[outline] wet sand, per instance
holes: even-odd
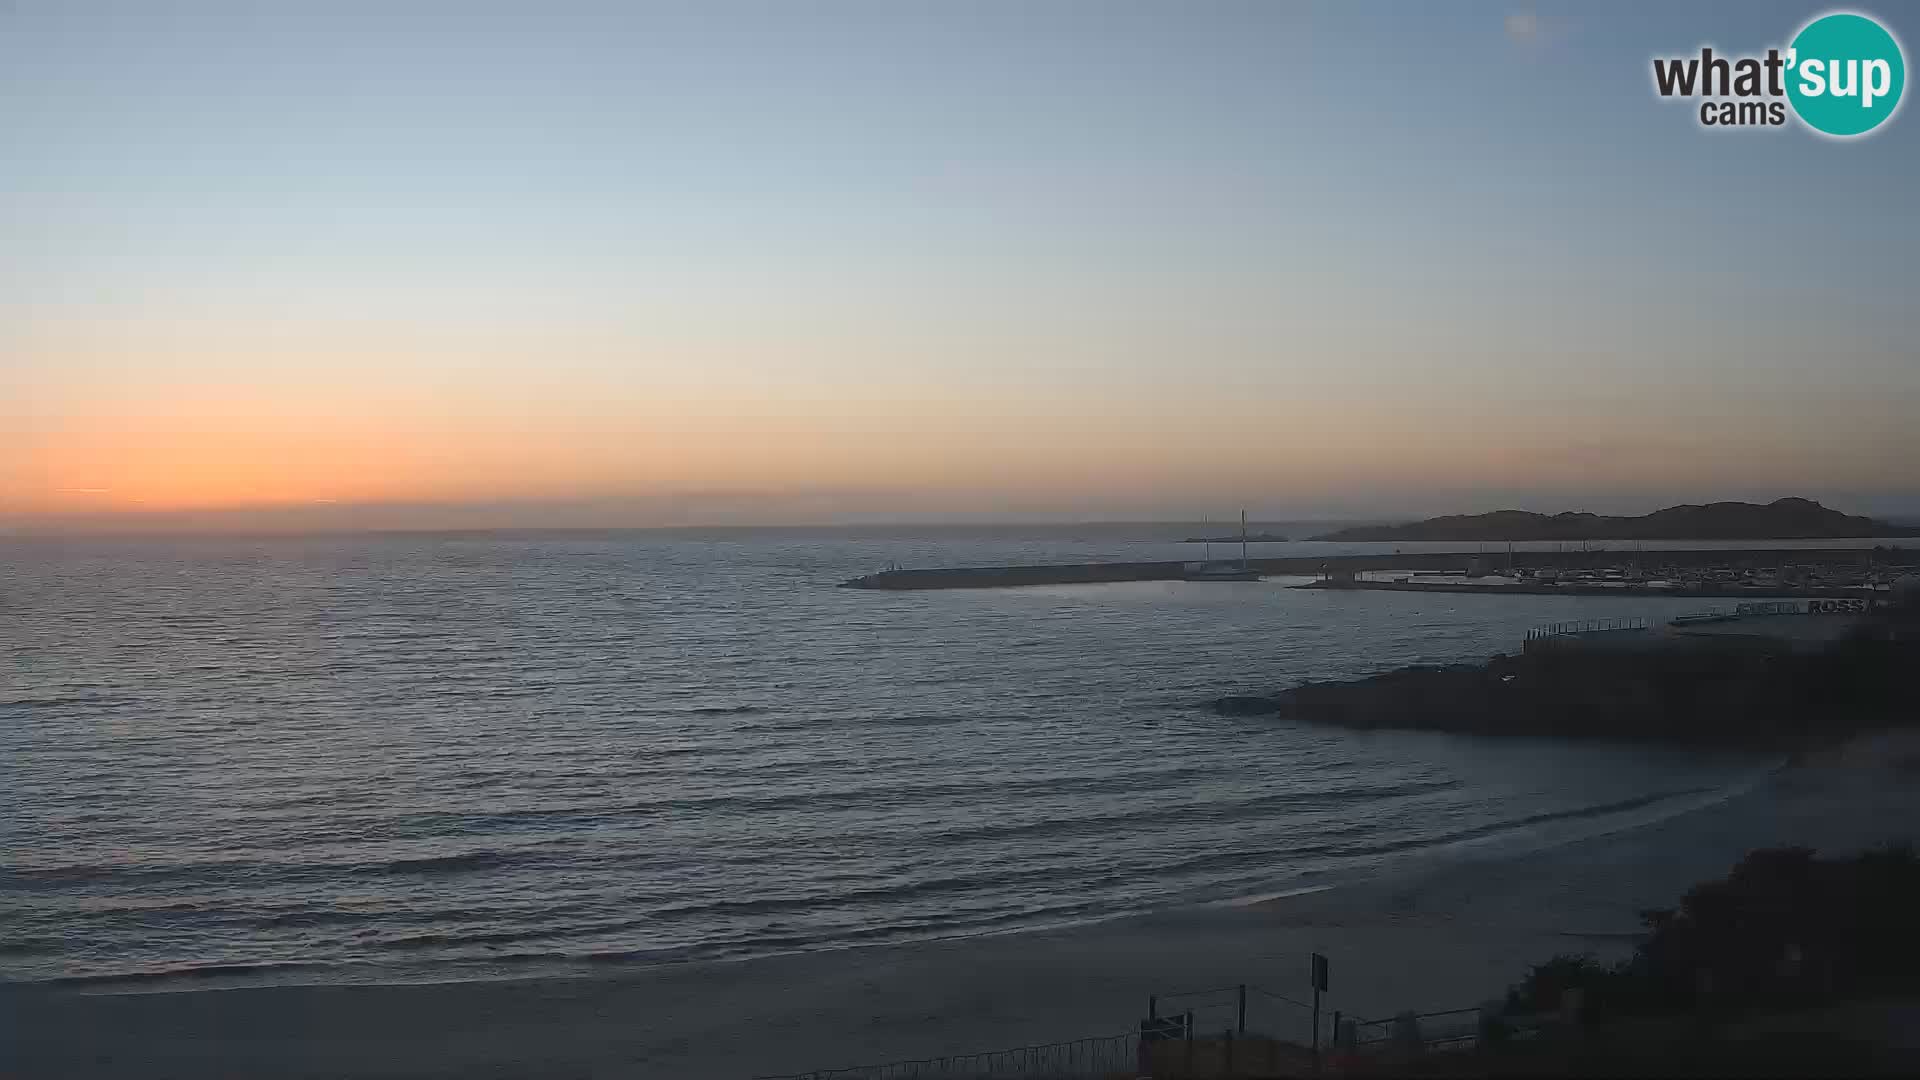
[[[1244,906],[1172,912],[1050,931],[647,969],[584,969],[576,976],[442,984],[291,986],[105,993],[18,987],[0,988],[0,1074],[19,1077],[496,1076],[738,1078],[1124,1032],[1143,1015],[1148,995],[1245,982],[1304,1000],[1309,952],[1331,956],[1333,985],[1324,1007],[1375,1018],[1403,1009],[1460,1008],[1497,994],[1531,963],[1566,950],[1616,955],[1632,947],[1640,908],[1670,905],[1691,882],[1722,874],[1750,848],[1793,843],[1836,853],[1912,836],[1920,812],[1920,742],[1882,735],[1816,757],[1726,802],[1647,826],[1528,854],[1402,867],[1371,881]],[[1304,1011],[1255,993],[1249,1025],[1304,1038]],[[1198,1014],[1203,1028],[1231,1023],[1230,994]],[[1195,1002],[1167,998],[1162,1010],[1175,1011]]]

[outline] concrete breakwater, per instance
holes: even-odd
[[[1136,581],[1179,580],[1189,561],[1157,562],[1114,562],[986,567],[891,569],[843,582],[842,587],[887,590],[908,590],[1106,583]],[[1307,575],[1347,569],[1423,569],[1440,570],[1462,567],[1471,556],[1443,554],[1391,556],[1324,556],[1248,559],[1248,567],[1270,575]]]
[[[1849,564],[1861,567],[1874,558],[1887,562],[1890,553],[1856,548],[1812,549],[1721,548],[1624,551],[1533,551],[1495,554],[1468,551],[1382,554],[1337,554],[1249,559],[1248,566],[1264,574],[1279,576],[1348,575],[1366,571],[1462,571],[1477,558],[1527,570],[1617,567],[1632,563],[1649,566],[1749,568],[1793,564]],[[889,569],[843,582],[841,587],[878,590],[911,590],[1004,587],[1179,580],[1190,563],[1183,561],[1113,562],[976,567]],[[1895,561],[1920,559],[1920,549],[1895,549]],[[1610,587],[1602,595],[1632,595],[1626,588]],[[1733,589],[1711,595],[1745,595]],[[1566,590],[1562,587],[1543,587],[1548,591]]]

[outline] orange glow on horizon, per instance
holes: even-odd
[[[855,379],[828,367],[776,366],[765,353],[707,354],[680,364],[636,347],[634,357],[527,354],[521,342],[494,354],[344,340],[294,351],[253,333],[222,340],[204,329],[159,351],[69,342],[66,384],[35,389],[40,403],[0,464],[0,513],[55,516],[390,504],[531,503],[733,492],[776,497],[851,491],[1041,506],[1083,498],[1244,500],[1365,497],[1369,491],[1493,488],[1603,492],[1741,483],[1761,469],[1788,494],[1890,469],[1872,414],[1857,412],[1852,444],[1829,437],[1820,459],[1763,428],[1669,424],[1657,415],[1569,417],[1520,400],[1497,431],[1479,411],[1434,407],[1430,389],[1276,375],[1269,384],[1195,384],[1181,372],[1104,377],[1066,366],[1022,377],[1002,367],[961,378],[907,364],[875,367],[876,377]],[[189,349],[196,339],[223,349]]]

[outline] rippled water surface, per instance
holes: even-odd
[[[243,539],[0,540],[0,971],[9,980],[148,978],[233,969],[305,978],[484,977],[538,964],[734,956],[1033,926],[1269,892],[1463,850],[1532,844],[1706,799],[1756,768],[1753,760],[1621,747],[1339,731],[1214,715],[1200,706],[1214,695],[1513,649],[1528,626],[1562,619],[1693,610],[1689,600],[1333,593],[1289,590],[1279,581],[896,593],[833,589],[837,581],[884,566],[1192,556],[1190,549],[1125,530],[924,531],[412,535]],[[1273,554],[1335,549],[1273,544]]]

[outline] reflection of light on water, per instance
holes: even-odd
[[[1301,577],[1237,583],[1154,582],[893,594],[835,590],[831,584],[890,562],[983,566],[1141,556],[1133,547],[1006,536],[847,538],[778,530],[712,540],[653,534],[307,537],[7,545],[7,594],[36,598],[0,624],[0,648],[32,642],[84,696],[23,683],[0,686],[0,705],[35,721],[0,725],[10,784],[0,786],[0,818],[21,823],[25,855],[57,874],[44,886],[75,910],[159,872],[221,906],[263,913],[240,926],[216,911],[60,916],[60,939],[96,945],[14,958],[8,977],[141,972],[286,955],[322,967],[249,979],[331,978],[366,960],[344,934],[317,935],[299,924],[313,914],[387,941],[417,936],[446,909],[483,913],[429,931],[440,938],[367,962],[383,972],[427,961],[525,970],[523,956],[731,956],[1044,927],[1348,881],[1419,857],[1421,844],[1494,827],[1493,852],[1609,823],[1506,824],[1675,789],[1717,789],[1751,764],[1651,749],[1332,729],[1213,714],[1211,699],[1423,663],[1473,662],[1516,647],[1531,626],[1614,614],[1608,598],[1289,590]],[[194,775],[205,796],[184,804],[166,784],[110,793],[110,776],[204,759],[213,747],[223,767]],[[316,817],[353,823],[334,858],[293,842]],[[98,740],[107,769],[74,773],[55,738]],[[83,844],[140,850],[140,864],[87,856],[83,873],[63,873]],[[60,797],[80,793],[112,813],[82,824],[60,818]],[[205,860],[201,845],[249,852],[247,872]],[[488,853],[494,865],[457,873],[427,859]],[[1669,618],[1699,603],[1656,597],[1635,610]],[[165,819],[182,827],[156,838],[141,823]],[[360,865],[414,868],[362,875]]]
[[[1672,797],[1655,799],[1631,810],[1585,818],[1576,816],[1536,825],[1519,825],[1510,830],[1438,845],[1420,854],[1437,855],[1480,849],[1497,848],[1502,856],[1512,857],[1647,826],[1726,802],[1753,791],[1789,766],[1788,758],[1778,758],[1719,787],[1676,793]]]

